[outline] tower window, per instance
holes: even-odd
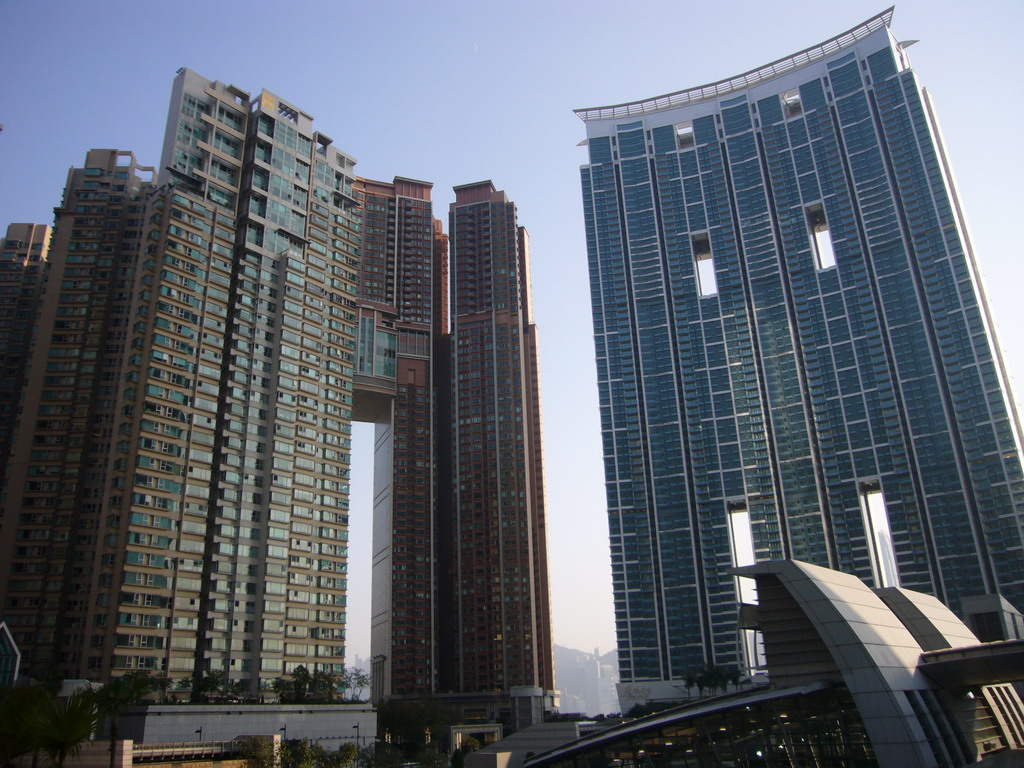
[[[713,257],[710,246],[709,237],[707,233],[691,235],[691,245],[694,257],[698,288],[700,296],[709,296],[717,294],[718,290]]]
[[[756,560],[750,514],[745,499],[727,501],[727,514],[733,567],[741,567],[755,564]],[[740,639],[745,667],[750,671],[763,668],[766,664],[762,632],[755,629],[740,629]],[[737,599],[740,604],[755,605],[759,602],[754,578],[735,576]]]
[[[755,555],[750,514],[744,501],[730,501],[727,505],[729,529],[733,563],[733,567],[741,567],[755,564],[756,560]],[[747,577],[737,577],[737,593],[741,603],[757,604],[758,601],[754,579]]]
[[[831,268],[836,266],[836,262],[833,243],[823,207],[820,203],[809,206],[806,210],[807,223],[811,231],[811,241],[815,259],[816,267],[819,271]]]
[[[278,107],[277,111],[279,115],[294,123],[298,123],[298,111],[282,102],[278,102]]]
[[[675,125],[676,136],[677,140],[677,146],[680,150],[695,146],[695,139],[692,121],[687,121]]]
[[[865,529],[865,537],[871,561],[871,566],[876,587],[890,587],[899,586],[899,579],[893,542],[884,496],[878,481],[861,483],[860,490],[861,511]]]
[[[802,104],[799,89],[793,89],[782,93],[780,97],[782,101],[784,113],[787,118],[799,116],[803,113]]]

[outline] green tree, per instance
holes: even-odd
[[[98,717],[95,694],[91,691],[79,690],[62,703],[51,698],[40,713],[38,737],[39,748],[45,753],[56,768],[63,768],[67,759],[76,757],[84,745],[91,740],[98,724]]]
[[[118,678],[114,678],[95,692],[95,704],[100,716],[109,721],[110,750],[110,768],[114,768],[116,743],[118,739],[119,718],[130,708],[138,703],[155,688],[156,683],[147,672],[132,672]]]
[[[153,684],[153,688],[158,691],[160,695],[159,699],[161,703],[166,702],[168,691],[174,682],[163,670],[151,677]]]
[[[349,692],[348,699],[351,701],[359,701],[363,700],[363,691],[370,685],[370,675],[357,667],[352,667],[345,670],[343,674],[341,683],[342,689]]]
[[[692,674],[692,684],[697,686],[701,697],[703,697],[705,688],[713,694],[720,690],[723,693],[727,693],[730,684],[737,686],[741,678],[741,673],[737,668],[721,666],[712,664],[705,664],[698,672],[694,673],[688,673],[685,679],[688,689],[691,685],[691,674]]]
[[[317,670],[313,672],[310,682],[310,692],[311,698],[319,702],[333,703],[335,699],[338,683],[338,676],[332,672],[325,670]]]
[[[297,703],[301,703],[305,701],[310,690],[310,686],[312,681],[312,676],[304,665],[299,665],[294,671],[292,675],[291,685],[292,689],[292,700]]]
[[[326,749],[319,744],[305,739],[299,740],[284,741],[281,746],[281,765],[285,768],[318,768],[323,764],[326,754]]]
[[[292,685],[291,681],[282,677],[280,677],[273,680],[271,687],[278,695],[279,700],[283,703],[290,699]]]
[[[415,756],[415,761],[420,764],[423,768],[446,768],[449,762],[447,755],[438,750],[434,744],[428,744],[419,750]]]
[[[359,768],[402,768],[403,764],[408,761],[404,751],[395,745],[383,742],[377,742],[360,750],[358,764]]]
[[[274,743],[273,739],[265,737],[253,737],[245,746],[242,751],[243,757],[246,761],[248,768],[277,768],[279,755]]]
[[[322,768],[354,768],[359,758],[359,748],[354,743],[343,743],[336,751],[327,753],[322,764]]]
[[[738,689],[743,676],[741,670],[737,667],[730,667],[725,670],[725,676],[727,685],[729,684]]]
[[[64,678],[63,673],[53,667],[46,667],[33,673],[32,677],[50,693],[54,697],[58,696],[61,690]]]
[[[357,747],[357,753],[356,764],[357,768],[374,768],[375,764],[375,758],[378,745],[382,748],[391,746],[381,742],[368,744],[366,747]]]
[[[192,675],[191,694],[191,701],[203,701],[209,698],[210,694],[215,694],[221,691],[225,684],[225,672],[218,670],[211,670],[206,672],[198,671]]]
[[[698,673],[691,671],[686,671],[684,678],[684,683],[686,687],[688,699],[691,698],[691,694],[692,688],[696,686],[698,682]]]

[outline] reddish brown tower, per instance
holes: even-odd
[[[436,679],[435,642],[436,558],[435,534],[437,466],[438,382],[435,348],[446,349],[442,340],[447,330],[447,247],[439,222],[432,218],[431,183],[396,177],[392,183],[359,179],[355,185],[361,208],[362,240],[359,267],[359,332],[354,400],[354,418],[375,423],[375,456],[372,613],[373,700],[394,696],[417,696],[433,694]]]
[[[440,690],[465,694],[509,690],[519,685],[553,690],[546,552],[546,533],[536,333],[531,314],[527,232],[517,224],[516,206],[489,181],[455,187],[456,199],[450,209],[452,288],[451,376],[453,489],[447,538],[442,540],[441,567],[451,604],[442,603]]]

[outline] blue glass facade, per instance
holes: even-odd
[[[903,51],[889,33],[890,11],[833,40],[730,81],[633,104],[578,111],[588,128],[589,163],[581,169],[593,306],[620,666],[623,681],[678,680],[704,663],[745,665],[737,622],[737,581],[730,571],[750,548],[754,559],[794,558],[856,574],[872,585],[890,583],[933,594],[957,610],[963,596],[997,592],[1024,607],[1024,506],[1019,423],[1013,410],[952,182],[928,101]],[[742,510],[743,536],[731,521]]]

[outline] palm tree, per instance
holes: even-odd
[[[64,768],[66,759],[76,757],[85,743],[91,741],[99,721],[94,692],[87,690],[78,690],[63,703],[59,703],[54,699],[50,699],[40,712],[37,724],[38,730],[38,746],[45,753],[56,768]]]
[[[698,684],[698,673],[691,671],[687,671],[684,677],[684,681],[687,691],[688,699],[691,698],[691,694],[692,688]]]
[[[154,688],[155,684],[152,678],[146,673],[130,673],[118,678],[114,678],[96,692],[96,700],[97,708],[102,716],[110,719],[110,768],[115,767],[115,744],[118,739],[118,721],[120,716],[139,701]]]
[[[45,710],[51,703],[52,697],[43,685],[38,685],[26,688],[16,688],[0,690],[0,766],[7,766],[16,756],[39,751],[40,724]]]
[[[743,675],[738,667],[731,667],[726,669],[725,674],[727,685],[732,684],[737,689],[739,688]]]

